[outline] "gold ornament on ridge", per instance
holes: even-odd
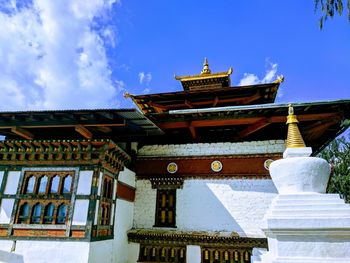
[[[201,74],[211,74],[211,69],[210,71],[209,66],[207,58],[205,58],[203,65],[203,70],[202,68]]]

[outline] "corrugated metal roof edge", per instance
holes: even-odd
[[[172,110],[167,113],[169,114],[191,114],[195,113],[220,112],[242,110],[266,109],[271,108],[279,108],[283,107],[288,108],[289,104],[292,104],[293,107],[309,106],[316,105],[339,104],[350,104],[350,99],[348,100],[342,100],[326,101],[304,102],[298,102],[278,103],[280,104],[275,103],[261,104],[254,105],[232,106],[221,107],[211,108],[193,109],[179,110]]]
[[[123,108],[119,109],[115,108],[106,108],[102,109],[66,109],[48,110],[41,110],[15,111],[0,111],[0,114],[5,114],[10,113],[8,114],[19,113],[51,113],[58,112],[62,113],[65,112],[70,113],[82,111],[90,111],[88,112],[97,111],[111,111],[130,112],[135,112],[141,113],[135,108]]]

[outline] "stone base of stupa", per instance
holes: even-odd
[[[269,251],[255,250],[252,256],[252,262],[287,263],[346,262],[350,263],[350,205],[344,203],[344,200],[340,199],[339,195],[335,194],[302,193],[298,194],[281,194],[274,199],[269,210],[265,216],[262,228],[268,239]]]

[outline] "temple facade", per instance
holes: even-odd
[[[269,164],[282,157],[286,144],[288,105],[274,103],[279,87],[284,79],[279,77],[272,83],[243,86],[231,86],[232,68],[224,72],[212,73],[206,59],[199,75],[175,76],[182,86],[184,91],[142,95],[125,94],[125,98],[131,98],[138,109],[114,109],[0,112],[0,134],[6,136],[6,140],[0,142],[0,262],[107,262],[130,263],[140,262],[249,263],[253,248],[268,248],[266,237],[260,228],[263,218],[277,192],[276,188],[269,175]],[[350,100],[292,103],[299,122],[299,129],[307,145],[312,147],[315,155],[333,139],[347,128],[344,124],[350,117]]]

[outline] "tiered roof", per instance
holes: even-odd
[[[232,67],[227,72],[211,73],[207,59],[206,58],[200,75],[184,76],[175,76],[175,79],[181,81],[184,91],[141,95],[133,95],[126,93],[125,98],[131,98],[139,109],[145,114],[158,113],[163,113],[172,110],[184,109],[205,108],[221,107],[225,106],[246,105],[273,103],[275,99],[280,83],[284,80],[282,76],[273,83],[231,87],[230,76],[232,72]]]
[[[31,140],[66,139],[111,139],[117,142],[137,141],[143,144],[167,144],[199,142],[228,142],[270,140],[285,139],[286,129],[285,123],[288,112],[288,104],[274,104],[279,86],[283,80],[283,76],[271,83],[242,86],[230,86],[230,76],[232,69],[225,72],[211,73],[206,59],[202,71],[199,75],[175,77],[181,81],[184,91],[142,95],[134,95],[126,94],[126,97],[131,97],[140,110],[130,109],[63,110],[49,111],[0,112],[0,135],[5,135],[9,139],[27,139]],[[350,100],[340,100],[324,102],[296,103],[292,104],[299,120],[299,127],[307,145],[313,147],[315,153],[347,128],[350,123]]]

